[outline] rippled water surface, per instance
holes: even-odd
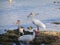
[[[46,0],[47,1],[43,0],[11,0],[13,1],[5,0],[0,0],[0,33],[4,33],[5,32],[4,29],[16,29],[17,27],[16,22],[18,19],[21,20],[21,25],[25,27],[29,26],[30,25],[34,26],[31,22],[31,20],[29,19],[27,19],[27,15],[31,12],[35,12],[40,14],[34,17],[39,20],[41,20],[45,25],[46,23],[47,29],[45,30],[50,31],[48,30],[56,31],[60,31],[60,25],[51,24],[51,22],[57,21],[55,22],[60,22],[60,8],[59,10],[60,6],[60,3],[57,3],[58,2],[60,2],[60,0]],[[56,3],[55,4],[54,1],[56,1]]]

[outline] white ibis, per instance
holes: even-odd
[[[18,28],[18,32],[20,36],[21,34],[21,37],[24,33],[24,28],[20,26],[21,21],[19,20],[17,20]]]
[[[30,17],[31,15],[32,23],[37,26],[37,30],[39,30],[39,27],[42,27],[43,29],[47,29],[46,28],[45,24],[41,22],[41,21],[34,18],[34,16],[38,15],[36,14],[32,12],[33,13],[31,13],[27,16]]]
[[[35,30],[33,30],[33,34],[32,35],[30,34],[21,36],[17,39],[20,41],[26,42],[27,45],[29,45],[29,43],[31,40],[32,42],[35,37]]]

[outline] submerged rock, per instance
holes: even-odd
[[[60,22],[51,22],[54,24],[60,24]]]

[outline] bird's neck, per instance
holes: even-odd
[[[35,32],[33,32],[33,39],[35,36]]]
[[[34,18],[35,19],[33,15],[31,18],[33,22]]]

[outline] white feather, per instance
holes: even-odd
[[[19,41],[23,41],[27,42],[32,41],[35,37],[35,32],[33,32],[33,35],[29,34],[30,35],[24,35],[19,37],[18,39]]]
[[[34,18],[34,16],[38,15],[36,14],[32,12],[32,13],[29,14],[29,18],[31,15],[31,17],[33,24],[36,24],[34,25],[44,28],[42,29],[46,29],[46,28],[45,24],[41,22],[41,21]]]
[[[40,21],[41,20],[33,19],[32,22],[37,26],[41,27],[45,29],[46,28],[45,24]]]

